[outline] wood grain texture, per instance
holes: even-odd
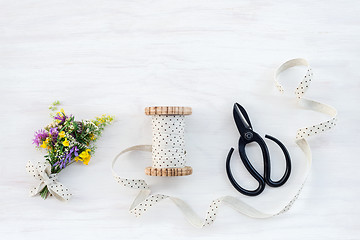
[[[159,168],[149,167],[145,168],[145,174],[151,176],[170,176],[168,177],[175,176],[186,176],[191,175],[193,171],[191,167],[190,166],[186,166],[183,168]]]
[[[148,115],[191,115],[192,113],[192,108],[190,107],[172,106],[156,106],[152,107],[146,107],[145,110],[145,114]]]
[[[0,239],[144,239],[253,239],[317,239],[359,239],[360,233],[359,177],[360,87],[360,2],[355,0],[344,1],[238,0],[179,0],[89,1],[31,0],[26,1],[0,0],[0,7],[0,198]],[[136,192],[123,189],[112,177],[110,167],[113,157],[127,147],[139,144],[151,144],[151,118],[143,116],[145,106],[191,106],[194,112],[186,121],[187,164],[197,170],[192,175],[182,178],[158,178],[144,175],[144,167],[151,165],[151,154],[133,153],[125,154],[116,169],[121,176],[143,178],[154,188],[154,194],[163,193],[184,199],[200,215],[205,216],[209,204],[213,199],[225,195],[232,195],[267,213],[274,213],[287,204],[303,181],[305,160],[294,141],[297,129],[315,124],[326,119],[323,115],[299,108],[293,93],[303,73],[301,68],[288,71],[280,76],[286,90],[283,96],[278,93],[273,84],[273,73],[280,64],[295,57],[307,58],[314,72],[312,84],[304,97],[332,105],[339,110],[339,122],[335,129],[309,140],[314,158],[311,173],[299,198],[288,213],[271,219],[263,220],[247,218],[225,206],[219,214],[215,223],[210,228],[199,230],[189,225],[174,206],[163,201],[139,219],[129,215],[128,210]],[[74,164],[60,174],[59,181],[68,187],[73,195],[66,205],[54,199],[29,198],[28,191],[36,182],[24,171],[27,161],[42,158],[45,153],[34,149],[32,143],[33,132],[50,123],[48,107],[51,102],[59,99],[66,113],[74,114],[78,120],[108,113],[116,116],[116,122],[105,130],[88,165]],[[225,160],[230,147],[237,149],[239,134],[233,121],[232,110],[234,102],[238,102],[246,108],[255,131],[262,135],[269,134],[281,140],[287,147],[293,160],[293,171],[287,183],[279,188],[266,188],[260,196],[253,198],[243,196],[234,190],[226,176]],[[242,165],[239,156],[234,154],[233,170],[238,182],[248,188],[257,188],[256,182]],[[269,143],[273,179],[280,179],[284,170],[284,161],[279,149]],[[262,158],[256,146],[249,146],[248,153],[255,168],[261,172]]]

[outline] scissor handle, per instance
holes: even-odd
[[[264,141],[259,135],[254,132],[251,132],[252,135],[250,140],[240,137],[238,146],[241,159],[244,165],[248,171],[255,179],[259,184],[258,188],[254,190],[248,190],[241,187],[236,181],[233,176],[230,168],[230,164],[231,156],[234,150],[235,149],[231,148],[227,157],[226,164],[226,169],[228,177],[230,181],[236,190],[245,195],[250,196],[256,196],[263,192],[265,185],[265,180],[252,165],[247,157],[245,150],[246,145],[251,142],[257,142],[262,150],[263,157],[264,173],[270,165],[269,161],[269,155],[268,150]],[[269,172],[270,174],[270,169]]]
[[[291,171],[291,161],[289,153],[284,145],[277,139],[269,135],[265,135],[265,138],[269,139],[275,142],[282,150],[284,154],[286,163],[286,167],[285,172],[283,176],[279,181],[275,181],[271,180],[270,172],[270,163],[267,169],[265,167],[264,177],[267,184],[272,187],[279,187],[283,185],[288,179],[290,175]]]

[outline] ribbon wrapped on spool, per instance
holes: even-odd
[[[185,123],[185,115],[190,115],[192,111],[191,107],[173,107],[170,106],[166,107],[145,107],[145,114],[152,116],[152,166],[145,169],[145,174],[152,176],[184,176],[192,174],[192,168],[189,166],[185,166],[186,158],[185,160],[186,155],[184,135]]]
[[[169,176],[169,170],[162,171],[166,169],[180,168],[185,171],[185,158],[186,152],[184,148],[183,135],[184,125],[184,115],[191,115],[191,108],[181,107],[151,107],[145,109],[146,115],[153,115],[153,141],[152,145],[137,145],[126,149],[117,154],[113,160],[112,165],[113,176],[118,183],[126,187],[140,190],[137,196],[130,207],[130,213],[138,217],[154,206],[158,203],[166,199],[170,199],[181,211],[189,222],[196,227],[200,228],[211,224],[215,221],[218,212],[223,203],[229,206],[235,210],[247,216],[254,218],[268,218],[282,214],[288,211],[299,196],[308,176],[312,161],[312,156],[310,147],[306,139],[311,136],[318,135],[331,129],[336,125],[337,117],[337,113],[336,109],[328,105],[308,99],[302,98],[309,87],[313,77],[312,71],[307,61],[300,58],[290,60],[281,65],[275,73],[275,83],[280,92],[284,92],[284,88],[279,81],[279,75],[289,68],[297,66],[306,66],[307,70],[302,81],[299,84],[295,92],[299,104],[305,108],[328,115],[330,119],[320,123],[298,129],[296,136],[296,143],[303,152],[306,160],[307,166],[305,177],[301,185],[290,199],[287,204],[280,209],[272,213],[266,213],[258,210],[242,200],[231,196],[223,196],[213,200],[209,205],[205,218],[198,216],[192,208],[183,200],[176,197],[158,193],[152,195],[150,186],[142,179],[132,179],[121,177],[114,171],[114,166],[117,161],[123,154],[133,151],[139,151],[152,152],[153,158],[153,166],[145,170],[148,175],[161,176]],[[171,136],[176,137],[181,133],[182,139],[176,139],[175,145],[170,143],[170,138],[165,136],[170,130]],[[169,158],[167,154],[160,153],[169,149],[171,154],[178,151],[180,159],[176,158]],[[167,125],[174,123],[175,120],[175,130]],[[172,145],[176,150],[172,151]],[[175,132],[180,128],[180,132]]]

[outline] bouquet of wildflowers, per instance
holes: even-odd
[[[73,115],[66,115],[63,109],[52,116],[54,121],[45,127],[35,132],[33,142],[37,148],[44,148],[48,153],[44,156],[46,161],[51,165],[51,174],[56,174],[75,162],[81,162],[87,166],[95,149],[94,143],[99,137],[104,129],[104,127],[110,124],[114,120],[113,116],[103,115],[101,117],[97,117],[93,120],[87,120],[77,121]],[[50,192],[47,185],[43,188],[38,190],[40,195],[45,199],[49,196]],[[52,110],[56,109],[56,105],[60,103],[57,101],[49,108]]]

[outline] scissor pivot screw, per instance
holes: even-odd
[[[246,132],[245,135],[245,139],[247,140],[251,140],[253,136],[253,133],[249,132]]]

